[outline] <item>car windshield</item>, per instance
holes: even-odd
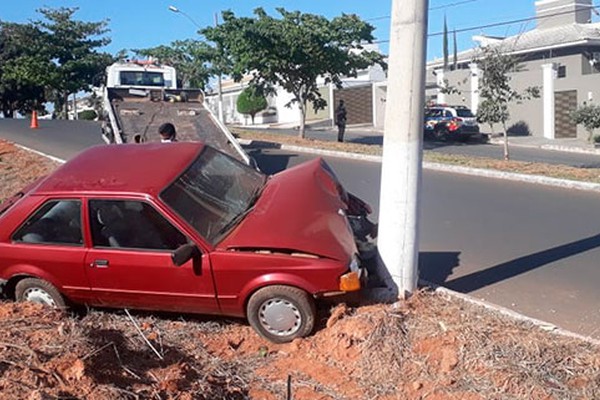
[[[459,117],[468,118],[473,118],[474,116],[470,109],[458,109],[456,110],[458,118]]]
[[[161,193],[161,199],[185,220],[201,235],[213,245],[217,243],[232,229],[238,224],[252,207],[260,194],[266,180],[265,175],[234,159],[210,147],[206,146],[202,152],[186,171],[181,175]]]

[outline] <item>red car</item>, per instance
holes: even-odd
[[[274,342],[285,342],[310,334],[315,323],[315,299],[359,290],[365,274],[360,262],[355,237],[371,234],[372,225],[364,218],[369,209],[365,203],[345,191],[324,161],[316,159],[269,177],[203,143],[159,144],[100,146],[91,148],[0,205],[0,285],[4,294],[19,301],[32,301],[65,308],[70,302],[94,306],[172,311],[245,317],[260,335]]]

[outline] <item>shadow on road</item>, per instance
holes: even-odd
[[[257,148],[253,146],[253,148],[246,148],[250,157],[252,157],[257,163],[260,170],[267,175],[271,175],[284,170],[288,167],[290,163],[290,159],[297,156],[293,154],[289,154],[284,155],[280,154],[270,154],[264,153],[262,148]]]
[[[518,258],[489,268],[485,270],[480,271],[445,282],[443,286],[456,291],[468,293],[482,288],[511,278],[544,266],[553,262],[579,254],[595,248],[600,247],[600,233],[593,236]]]
[[[443,284],[448,277],[452,274],[453,269],[459,266],[460,260],[459,261],[460,252],[419,252],[419,278],[434,283]]]

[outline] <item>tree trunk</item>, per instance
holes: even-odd
[[[68,112],[69,97],[69,93],[67,92],[66,91],[63,95],[64,101],[63,108],[64,106],[64,119],[67,120],[69,119]]]
[[[11,119],[14,117],[14,113],[12,109],[9,107],[3,107],[3,112],[4,118]]]
[[[504,160],[507,161],[510,159],[509,154],[509,147],[507,130],[505,122],[503,120],[502,125],[503,125],[504,147]]]
[[[306,100],[302,99],[299,103],[300,120],[299,133],[299,137],[301,138],[305,138],[305,128],[306,108]]]

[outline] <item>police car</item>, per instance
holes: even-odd
[[[469,108],[462,106],[454,106],[437,104],[432,106],[427,107],[425,111],[425,137],[437,140],[453,140],[466,141],[474,135],[479,135],[480,131],[476,118]]]

